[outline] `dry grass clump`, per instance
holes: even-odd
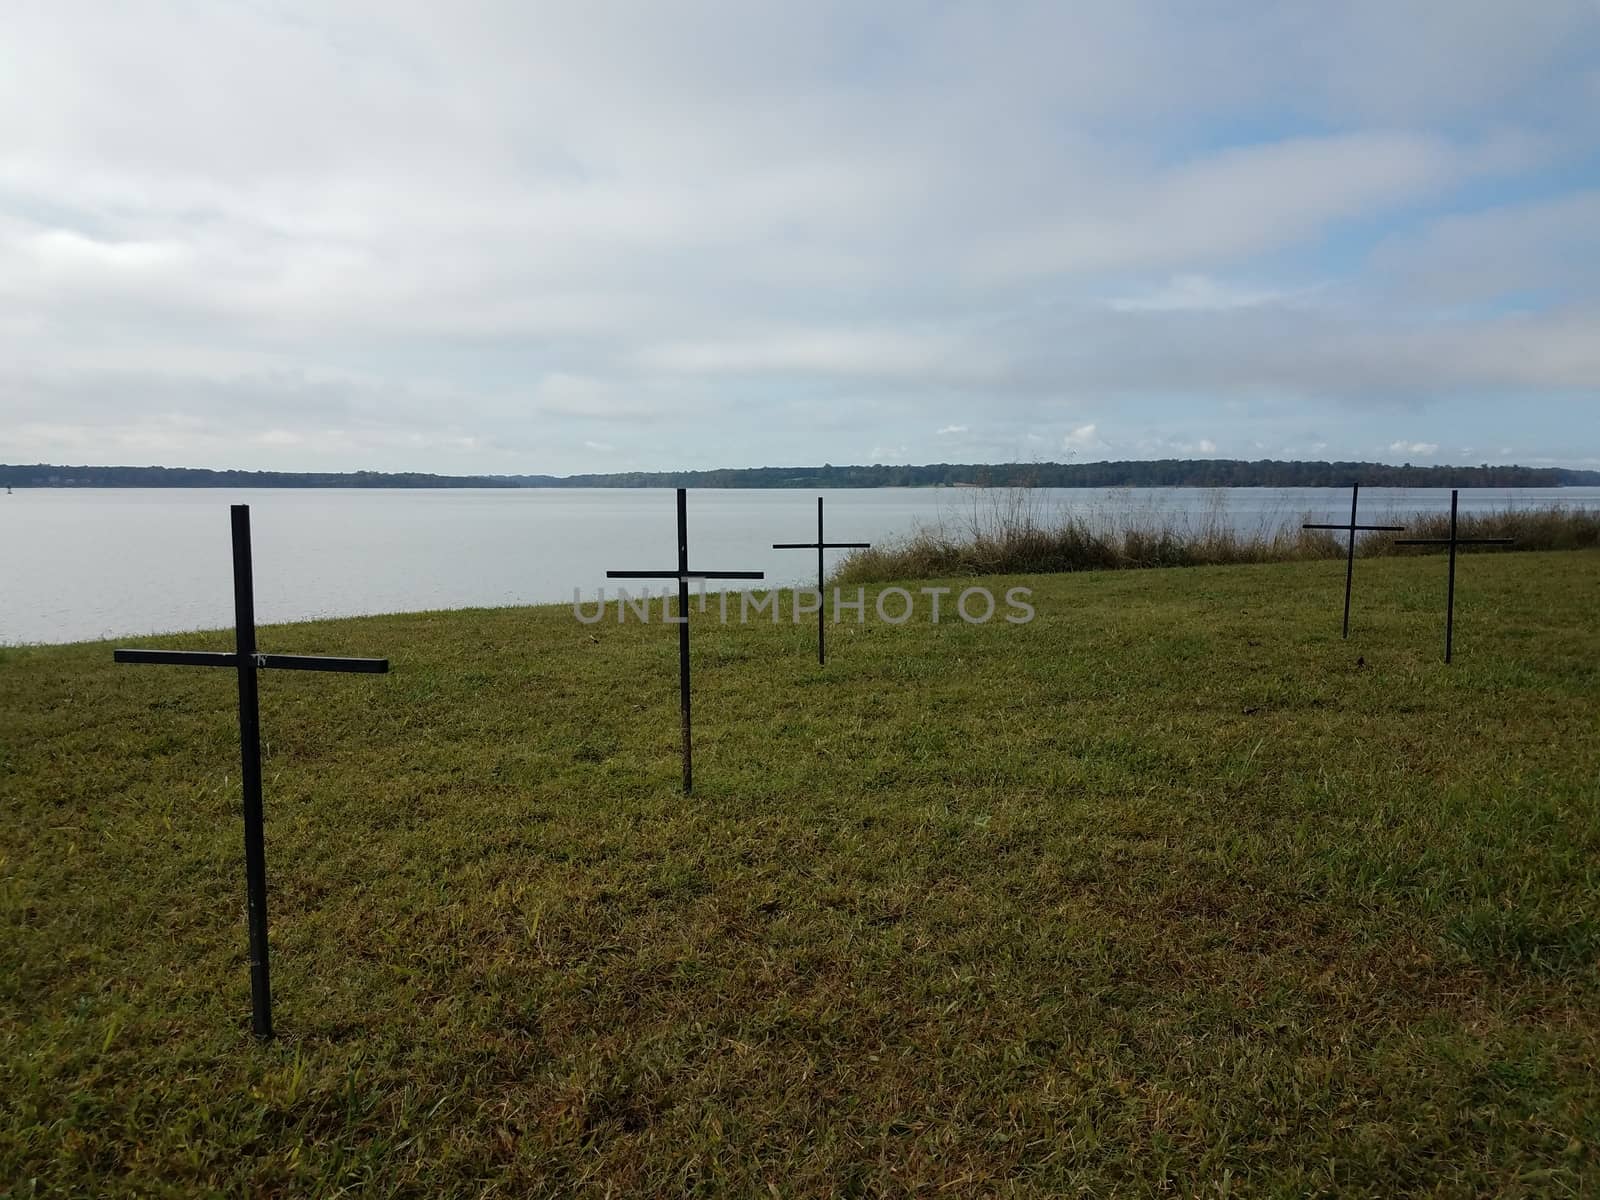
[[[978,494],[969,510],[956,519],[921,528],[903,539],[847,555],[834,573],[835,584],[863,584],[909,579],[1302,561],[1344,555],[1345,541],[1337,532],[1302,530],[1299,525],[1310,517],[1268,513],[1254,529],[1239,529],[1227,519],[1219,494],[1206,512],[1197,515],[1149,510],[1126,517],[1097,512],[1051,514],[1028,488]],[[1516,543],[1506,550],[1590,549],[1600,546],[1600,513],[1557,505],[1542,508],[1467,514],[1460,519],[1462,537],[1513,537]],[[1449,513],[1387,514],[1383,522],[1407,526],[1406,537],[1441,537],[1449,535]],[[1438,552],[1431,548],[1396,548],[1389,535],[1367,534],[1357,543],[1360,555]]]
[[[1466,538],[1513,538],[1515,543],[1506,547],[1481,547],[1482,552],[1541,550],[1572,550],[1600,548],[1600,512],[1559,505],[1538,508],[1462,514],[1459,519],[1459,536]],[[1441,538],[1449,536],[1450,520],[1448,511],[1413,515],[1401,522],[1407,525],[1406,538]],[[1363,545],[1363,554],[1402,554],[1438,551],[1416,547],[1394,547],[1389,538],[1377,538]]]

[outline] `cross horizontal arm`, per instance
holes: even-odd
[[[1312,530],[1366,531],[1398,532],[1405,530],[1405,526],[1331,524],[1303,524],[1301,529]]]
[[[1393,544],[1398,546],[1403,545],[1451,545],[1453,540],[1455,545],[1501,545],[1514,544],[1515,539],[1507,538],[1466,539],[1435,538],[1433,539],[1397,539]]]
[[[272,669],[360,673],[388,673],[389,664],[387,659],[271,654],[256,654],[257,666]]]
[[[606,571],[605,579],[692,579],[760,579],[766,579],[766,571]]]
[[[669,579],[691,581],[705,579],[764,579],[764,571],[690,571],[680,572],[675,570],[653,571],[635,571],[607,570],[606,578]]]
[[[365,673],[386,673],[390,667],[386,659],[328,657],[255,653],[249,656],[257,668]],[[115,649],[114,661],[118,663],[220,667],[238,667],[239,655],[234,652],[214,652],[170,650]]]
[[[777,549],[843,549],[870,548],[871,543],[824,543],[778,543],[772,544],[772,548]]]
[[[113,658],[115,663],[145,663],[150,664],[217,667],[237,667],[239,657],[233,652],[212,652],[177,650],[115,649]]]

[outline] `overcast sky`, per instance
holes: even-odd
[[[783,464],[1227,456],[1600,465],[1600,2],[1246,3],[896,3],[868,0],[439,3],[404,0],[8,0],[0,9],[0,461],[477,472],[547,472]]]

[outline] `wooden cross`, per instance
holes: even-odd
[[[1453,622],[1457,552],[1459,545],[1498,545],[1513,544],[1514,538],[1460,538],[1459,533],[1459,490],[1452,490],[1450,534],[1449,538],[1396,540],[1394,545],[1449,545],[1449,561],[1445,663],[1451,663],[1453,656]]]
[[[1348,639],[1353,579],[1353,569],[1357,531],[1396,532],[1404,531],[1404,526],[1372,525],[1357,525],[1357,511],[1359,496],[1359,483],[1352,485],[1352,501],[1350,522],[1346,525],[1326,524],[1305,524],[1301,527],[1306,530],[1342,530],[1348,532],[1347,562],[1347,572],[1344,607],[1343,638]]]
[[[762,571],[691,571],[688,564],[686,489],[679,487],[676,491],[677,529],[677,568],[673,570],[608,570],[605,577],[616,579],[677,579],[678,585],[679,667],[682,756],[682,787],[685,794],[691,793],[692,787],[691,712],[690,689],[690,645],[688,607],[690,581],[714,580],[757,580],[765,578]]]
[[[823,599],[823,591],[825,579],[824,554],[825,549],[862,549],[870,547],[871,543],[829,543],[825,541],[824,531],[823,497],[817,497],[817,540],[813,543],[773,543],[773,549],[817,549],[818,590],[818,664],[825,664],[825,627],[824,614],[826,606]]]
[[[261,653],[257,652],[249,510],[248,505],[232,505],[231,510],[236,648],[234,652],[115,649],[114,662],[231,668],[237,671],[243,795],[243,810],[253,1031],[262,1040],[273,1037],[270,984],[259,712],[256,670],[277,669],[367,673],[387,673],[387,659],[324,657]]]

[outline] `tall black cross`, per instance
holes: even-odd
[[[1459,533],[1459,490],[1452,490],[1450,534],[1449,538],[1395,540],[1395,545],[1449,545],[1449,577],[1447,599],[1447,617],[1445,663],[1451,663],[1453,656],[1453,621],[1457,551],[1458,547],[1465,545],[1498,545],[1513,544],[1514,538],[1460,538]]]
[[[1352,485],[1352,501],[1350,522],[1346,525],[1326,524],[1306,524],[1301,527],[1307,530],[1340,530],[1348,532],[1347,569],[1342,637],[1348,639],[1356,539],[1357,531],[1398,532],[1404,531],[1404,526],[1376,525],[1361,525],[1357,523],[1357,512],[1359,496],[1359,483]]]
[[[691,712],[690,691],[690,647],[688,606],[690,582],[711,579],[733,579],[756,580],[765,578],[761,571],[691,571],[688,564],[686,489],[678,488],[676,492],[677,528],[677,570],[608,570],[605,577],[620,579],[676,579],[678,583],[678,607],[681,729],[682,733],[682,783],[684,794],[692,791]]]
[[[236,647],[234,652],[115,649],[114,662],[231,668],[237,671],[243,795],[243,809],[253,1030],[259,1039],[273,1037],[270,982],[257,669],[279,669],[369,673],[387,673],[387,659],[352,658],[267,654],[257,652],[249,510],[248,505],[232,505],[231,510]]]
[[[818,591],[818,664],[825,664],[825,626],[824,615],[826,606],[822,597],[825,579],[824,554],[825,549],[862,549],[870,547],[870,543],[829,543],[825,541],[824,530],[823,497],[819,496],[817,500],[817,540],[813,543],[774,543],[773,549],[817,549]]]

